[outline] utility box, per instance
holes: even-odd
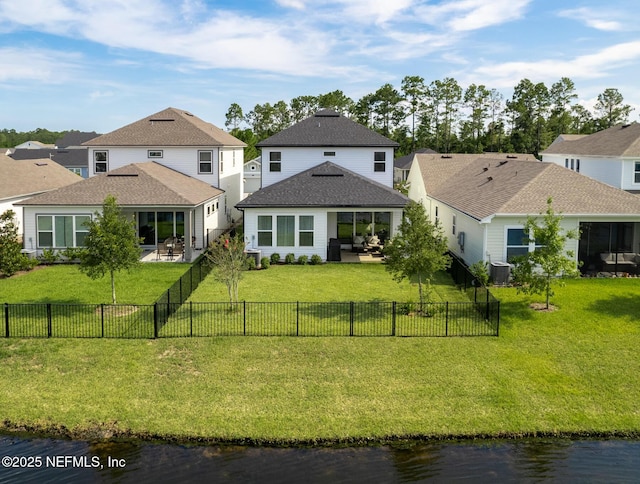
[[[341,261],[341,245],[339,239],[335,238],[331,238],[329,242],[328,252],[327,257],[327,261],[334,261],[338,262]]]
[[[255,267],[257,268],[261,268],[261,262],[262,254],[261,250],[255,249],[249,249],[244,252],[248,255],[246,256],[253,258],[255,261]]]
[[[508,285],[510,278],[510,271],[511,267],[509,263],[503,262],[491,262],[490,272],[490,276],[492,280],[494,285]]]

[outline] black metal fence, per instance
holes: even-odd
[[[482,303],[460,302],[429,303],[424,305],[393,302],[255,302],[224,303],[168,302],[149,305],[40,304],[4,304],[4,325],[0,335],[5,337],[130,338],[193,337],[216,336],[427,336],[498,336],[497,302]]]
[[[425,304],[392,302],[244,302],[235,303],[185,302],[212,268],[204,257],[194,263],[153,305],[66,304],[43,303],[29,304],[4,304],[0,337],[69,338],[146,338],[224,336],[397,336],[402,337],[499,336],[500,303],[487,288],[479,284],[462,261],[454,257],[450,270],[455,283],[468,295],[470,302],[446,302]]]

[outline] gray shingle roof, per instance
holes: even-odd
[[[400,193],[390,188],[330,162],[326,162],[255,192],[235,206],[239,209],[264,207],[404,207],[409,199]]]
[[[53,206],[62,205],[101,206],[107,195],[115,195],[120,206],[196,206],[223,193],[223,191],[206,183],[154,162],[144,162],[131,164],[82,181],[76,184],[37,196],[21,203],[21,205]]]
[[[88,167],[88,148],[79,148],[77,149],[17,149],[9,156],[15,160],[38,159],[50,159],[65,167]]]
[[[558,139],[542,152],[542,154],[556,154],[596,156],[640,157],[640,124],[636,123],[631,124],[617,125],[587,136],[583,136],[576,139],[570,137],[565,140]]]
[[[3,154],[0,154],[0,190],[0,199],[15,198],[43,192],[79,182],[83,179],[56,163],[48,159],[15,160]]]
[[[405,170],[409,170],[416,154],[437,154],[437,152],[431,149],[427,148],[421,148],[407,155],[400,157],[394,159],[394,168],[396,168]]]
[[[233,136],[210,123],[206,122],[186,111],[173,108],[168,108],[159,112],[111,132],[97,137],[84,143],[83,146],[185,146],[246,146],[246,144]]]
[[[317,112],[314,116],[309,117],[290,127],[258,143],[257,147],[278,147],[317,146],[328,147],[332,146],[353,147],[398,147],[397,143],[364,126],[349,119],[332,110],[326,109]]]
[[[99,136],[99,134],[95,132],[91,132],[69,131],[61,138],[56,141],[56,146],[60,149],[72,146],[79,146],[83,143]]]
[[[495,214],[518,214],[525,215],[545,212],[547,198],[552,197],[555,210],[564,214],[633,215],[640,215],[640,197],[633,195],[552,163],[500,158],[502,159],[479,158],[468,162],[439,182],[432,185],[436,188],[426,191],[433,197],[479,220]],[[420,168],[425,180],[432,176],[428,163],[422,162]]]

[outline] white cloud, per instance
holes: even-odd
[[[453,1],[446,1],[436,5],[427,5],[417,8],[416,12],[423,21],[432,25],[455,31],[472,31],[516,20],[522,18],[532,0],[494,0],[490,2],[483,0],[457,0]]]
[[[276,0],[276,3],[282,7],[287,8],[292,8],[298,10],[304,10],[306,6],[303,0]]]
[[[605,77],[613,70],[628,64],[637,63],[640,58],[640,41],[635,41],[615,45],[602,49],[592,54],[578,56],[573,59],[548,59],[532,62],[508,62],[500,64],[485,64],[468,74],[469,78],[477,79],[481,78],[486,84],[498,87],[513,87],[521,80],[525,78],[538,81],[557,80],[564,76],[574,79],[592,79]]]
[[[2,67],[0,71],[0,82],[33,81],[51,84],[61,84],[75,77],[74,75],[80,68],[81,56],[77,54],[29,48],[19,48],[9,47],[0,49],[0,59],[2,59]]]
[[[597,10],[589,8],[583,7],[581,8],[573,9],[569,9],[558,12],[558,16],[572,19],[581,22],[594,29],[606,31],[618,31],[623,29],[623,25],[620,21],[613,19],[617,14],[613,13],[608,9]]]

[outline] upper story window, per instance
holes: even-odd
[[[385,172],[386,170],[386,153],[384,152],[374,152],[374,172]]]
[[[200,173],[212,173],[212,169],[213,153],[212,151],[198,151],[198,158],[199,162],[198,171]]]
[[[108,171],[108,151],[94,151],[94,173],[104,173]]]
[[[634,183],[640,183],[640,162],[635,162],[634,171]]]
[[[269,157],[270,163],[269,168],[270,172],[281,172],[281,152],[270,152]]]
[[[148,158],[163,158],[163,150],[148,150]]]
[[[374,161],[378,162],[379,161],[386,161],[386,152],[374,152]]]
[[[453,216],[452,214],[452,234],[455,235],[456,233],[456,225],[457,221],[455,213]]]
[[[386,163],[382,162],[375,162],[374,165],[374,172],[385,172],[386,170]]]

